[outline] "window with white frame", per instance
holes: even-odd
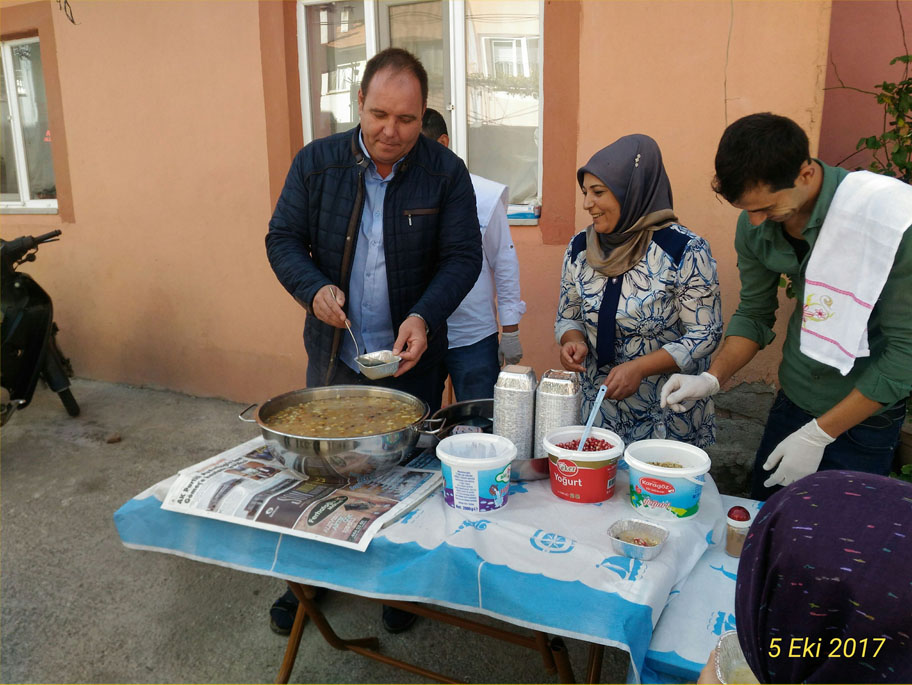
[[[338,0],[334,2],[298,0],[298,26],[302,103],[305,142],[354,127],[358,123],[357,92],[367,59],[388,46],[404,47],[420,58],[429,75],[428,105],[440,111],[447,120],[453,150],[465,160],[471,172],[508,185],[511,203],[534,202],[540,195],[541,65],[542,0]]]
[[[2,73],[0,77],[0,97],[2,101],[0,168],[0,207],[4,212],[32,212],[55,213],[57,209],[57,194],[51,147],[52,133],[49,122],[40,47],[38,37],[2,41],[0,48],[2,55]]]

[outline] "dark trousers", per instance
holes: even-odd
[[[372,385],[390,388],[411,394],[422,400],[428,405],[431,415],[441,408],[445,376],[441,377],[441,364],[434,365],[427,370],[418,373],[413,369],[398,377],[389,377],[377,380],[372,380],[353,370],[337,358],[329,385]],[[326,364],[309,361],[307,369],[307,388],[325,386]]]
[[[843,433],[832,443],[826,447],[818,470],[850,470],[885,475],[889,474],[905,415],[905,402],[899,402],[879,414],[872,416]],[[800,408],[779,391],[771,408],[754,463],[751,498],[765,500],[782,486],[767,488],[762,485],[774,471],[764,471],[762,465],[772,451],[781,441],[816,417]]]
[[[448,349],[442,373],[444,377],[448,374],[452,382],[456,400],[460,402],[469,400],[493,398],[494,386],[497,381],[500,371],[498,351],[499,338],[496,332],[474,344]]]

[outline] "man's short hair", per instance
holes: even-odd
[[[362,93],[366,98],[371,80],[378,71],[391,68],[394,72],[405,71],[411,72],[419,81],[422,97],[422,105],[426,105],[428,94],[428,80],[427,73],[420,60],[411,53],[404,49],[391,47],[379,52],[367,62],[360,86]]]
[[[435,109],[428,107],[422,119],[422,134],[435,141],[439,139],[441,135],[448,135],[448,130],[446,122],[443,116]]]
[[[735,202],[747,192],[758,186],[768,185],[771,192],[793,187],[803,164],[810,160],[808,137],[801,127],[789,118],[766,112],[749,115],[737,120],[727,127],[721,138],[715,159],[715,177],[712,183],[713,190],[724,197],[728,202]]]

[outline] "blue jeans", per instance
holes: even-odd
[[[473,344],[449,349],[444,360],[444,379],[448,372],[451,379],[457,401],[493,398],[494,389],[500,370],[498,351],[498,334],[495,333]]]
[[[818,470],[850,470],[885,475],[889,474],[905,415],[905,403],[901,401],[851,428],[826,447]],[[762,465],[776,446],[789,435],[816,417],[799,408],[779,390],[770,411],[766,425],[755,459],[751,495],[753,499],[764,500],[782,487],[765,488],[762,483],[774,472],[763,470]]]
[[[371,380],[347,366],[342,360],[337,358],[329,385],[372,385],[390,388],[411,394],[422,400],[427,404],[432,415],[441,408],[445,377],[440,370],[442,365],[438,364],[427,371],[417,374],[412,369],[399,377],[389,377],[376,380]],[[325,386],[326,364],[309,362],[307,369],[307,388]]]

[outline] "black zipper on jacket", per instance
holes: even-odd
[[[364,173],[369,163],[362,155],[357,142],[357,137],[361,127],[357,127],[352,139],[352,151],[359,167],[358,176],[358,188],[352,213],[349,219],[340,272],[340,284],[348,290],[348,281],[350,274],[354,240],[360,225],[365,192]],[[323,385],[329,385],[332,377],[339,350],[341,338],[341,328],[335,328],[331,348],[331,352]]]
[[[403,213],[408,219],[409,226],[412,226],[412,215],[417,216],[439,214],[439,208],[428,208],[426,209],[411,209],[403,210]]]

